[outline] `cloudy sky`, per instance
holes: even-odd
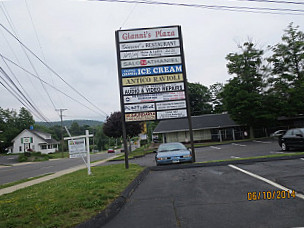
[[[57,109],[64,109],[64,119],[85,119],[104,120],[105,116],[120,110],[120,104],[116,57],[115,36],[115,31],[121,29],[140,28],[173,25],[181,25],[183,36],[187,75],[189,82],[198,82],[208,87],[217,82],[225,83],[231,76],[227,72],[225,56],[230,53],[238,51],[237,45],[251,38],[261,49],[280,42],[283,31],[291,21],[303,31],[304,24],[304,6],[302,0],[294,0],[302,4],[259,2],[242,0],[162,0],[162,2],[196,4],[208,6],[221,6],[263,8],[270,8],[278,14],[262,13],[239,12],[223,10],[219,8],[213,9],[194,7],[132,3],[96,1],[62,0],[16,0],[6,1],[0,0],[0,53],[4,58],[0,57],[0,93],[0,107],[18,110],[24,105],[3,86],[9,87],[12,83],[7,84],[9,77],[44,118],[35,113],[34,117],[36,121],[43,119],[50,121],[60,120]],[[275,11],[280,8],[297,10],[299,11]],[[36,75],[48,84],[42,84]],[[52,70],[48,69],[41,61],[45,62]],[[27,47],[22,47],[18,41],[22,42]],[[302,14],[300,15],[289,15],[285,13]],[[31,52],[41,59],[39,61]],[[19,39],[14,38],[12,34]]]

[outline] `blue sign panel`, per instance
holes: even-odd
[[[137,68],[127,69],[123,69],[121,70],[122,74],[122,77],[131,77],[138,76],[157,75],[161,74],[178,73],[182,73],[182,65],[173,65],[169,66],[165,66],[149,67]]]

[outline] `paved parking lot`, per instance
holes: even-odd
[[[304,190],[304,160],[298,159],[296,160],[265,162],[247,165],[225,166],[206,167],[158,171],[151,171],[116,217],[104,226],[108,228],[115,227],[204,227],[304,227],[304,198],[303,194]],[[279,187],[285,187],[294,190],[298,193],[295,197],[285,194],[284,198],[278,197],[278,193],[285,192]],[[260,200],[248,200],[248,196],[254,192],[260,193]],[[257,176],[252,176],[242,171],[247,171]],[[256,177],[266,178],[261,180]],[[279,184],[278,187],[271,184]],[[265,193],[265,199],[262,198]]]

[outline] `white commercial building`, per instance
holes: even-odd
[[[18,135],[12,140],[13,146],[11,152],[14,153],[23,153],[27,151],[32,151],[41,152],[42,154],[46,154],[53,153],[57,151],[58,151],[58,146],[59,142],[53,139],[52,140],[51,134],[34,130],[25,129]]]

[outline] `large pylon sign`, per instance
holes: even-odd
[[[125,124],[128,122],[136,122],[160,120],[179,118],[188,118],[190,137],[193,156],[195,162],[195,156],[193,142],[193,138],[191,117],[187,92],[187,81],[182,40],[181,27],[177,25],[171,26],[120,30],[116,31],[116,42],[118,69],[118,73],[120,90],[121,106],[124,139],[126,138],[126,128]],[[126,168],[128,168],[128,155],[126,150],[125,158]],[[124,147],[126,148],[126,140],[124,140]]]
[[[180,26],[165,26],[167,27],[145,28],[116,31],[116,39],[121,100],[122,111],[125,122],[143,121],[160,120],[176,118],[186,118],[188,115],[187,110],[186,87],[186,76],[183,51],[181,28]]]

